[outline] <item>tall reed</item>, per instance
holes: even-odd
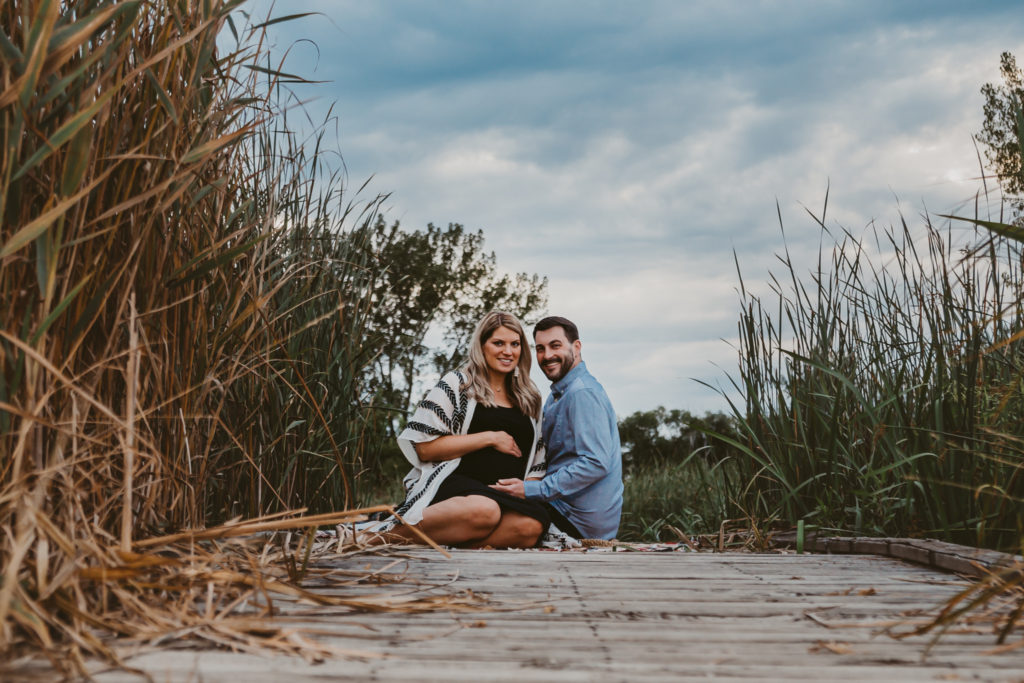
[[[278,64],[268,63],[260,26],[238,26],[237,0],[135,2],[29,0],[0,4],[0,145],[0,652],[25,641],[49,646],[65,637],[79,648],[102,649],[87,633],[93,610],[108,608],[110,594],[79,578],[82,566],[117,566],[138,538],[165,528],[202,527],[208,520],[304,505],[327,508],[348,504],[368,407],[357,380],[372,351],[362,332],[375,276],[343,226],[374,220],[378,202],[345,203],[343,180],[325,161],[319,138],[296,140],[288,131]],[[225,27],[240,37],[235,48],[217,44]]]
[[[247,368],[224,394],[221,423],[229,428],[221,429],[215,479],[206,493],[209,508],[220,518],[227,514],[255,515],[301,506],[323,512],[352,504],[354,478],[365,467],[363,441],[373,435],[373,396],[365,391],[365,378],[378,344],[367,325],[380,274],[363,230],[348,229],[374,221],[381,197],[360,204],[347,200],[342,174],[322,156],[323,129],[301,142],[289,128],[288,112],[278,114],[273,131],[264,126],[248,140],[250,148],[240,159],[257,173],[265,174],[261,186],[274,189],[271,205],[261,209],[273,217],[274,230],[263,251],[260,276],[263,302]]]
[[[903,222],[894,229],[869,228],[864,238],[844,232],[835,240],[819,219],[823,241],[816,266],[805,276],[785,251],[781,277],[772,275],[770,298],[753,295],[741,282],[740,365],[736,386],[744,402],[732,406],[742,425],[743,438],[737,443],[748,454],[746,478],[755,483],[741,505],[765,517],[777,515],[793,523],[801,519],[820,528],[862,534],[925,535],[998,548],[1018,548],[1024,523],[1024,444],[1022,440],[1024,356],[1018,334],[1024,315],[1021,251],[1015,245],[972,237],[965,249],[955,249],[952,227],[940,229],[928,220],[916,231]]]

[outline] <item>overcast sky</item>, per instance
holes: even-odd
[[[545,274],[549,279],[550,311],[578,322],[590,371],[604,384],[620,416],[661,405],[697,412],[726,409],[725,400],[693,379],[727,387],[726,373],[736,376],[736,325],[739,313],[734,250],[747,283],[764,282],[782,243],[775,203],[780,206],[790,250],[805,268],[812,267],[820,235],[803,207],[819,212],[829,188],[828,223],[860,234],[871,221],[888,226],[903,216],[917,225],[924,210],[943,214],[971,200],[980,187],[977,155],[972,139],[982,122],[981,84],[998,80],[999,54],[1006,49],[1024,57],[1024,12],[1018,2],[908,1],[568,1],[281,0],[273,15],[313,11],[321,14],[272,27],[277,54],[290,50],[285,70],[327,82],[301,91],[316,119],[333,106],[333,125],[353,189],[373,176],[368,193],[390,193],[386,216],[410,229],[456,222],[482,231],[502,270]],[[246,6],[263,17],[271,3],[261,0]],[[534,376],[546,394],[547,383],[535,368]]]

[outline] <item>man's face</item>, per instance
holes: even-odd
[[[556,382],[561,379],[579,363],[581,344],[578,339],[570,344],[562,327],[558,326],[541,331],[535,333],[535,346],[537,362],[542,371],[551,382]]]

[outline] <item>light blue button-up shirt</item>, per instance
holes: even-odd
[[[547,454],[547,474],[541,481],[524,481],[525,498],[547,501],[572,523],[587,538],[611,539],[616,536],[621,516],[623,490],[620,443],[615,412],[602,386],[587,370],[582,361],[563,378],[551,385],[551,391],[544,405],[542,428]]]

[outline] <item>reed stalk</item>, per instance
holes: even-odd
[[[734,385],[743,399],[731,405],[744,433],[735,445],[745,451],[745,478],[753,483],[741,505],[759,515],[837,532],[899,536],[926,536],[1002,549],[1019,549],[1024,527],[1024,451],[1022,447],[1024,355],[1019,332],[1024,314],[1022,258],[1017,245],[935,226],[929,219],[916,231],[903,222],[893,229],[870,228],[862,238],[844,231],[834,240],[822,217],[816,221],[823,237],[818,262],[807,274],[784,252],[782,275],[772,275],[770,296],[754,296],[741,281],[740,370]]]
[[[350,505],[370,399],[360,391],[360,377],[374,356],[363,330],[375,276],[352,227],[375,221],[379,200],[349,200],[341,174],[328,162],[320,134],[301,141],[290,130],[280,65],[269,61],[261,25],[242,22],[239,0],[186,1],[26,0],[0,6],[0,401],[0,651],[9,654],[28,644],[54,653],[55,664],[81,668],[80,651],[114,657],[100,636],[140,618],[137,586],[115,591],[82,578],[90,567],[112,567],[146,539],[229,519],[309,507],[327,513]]]

